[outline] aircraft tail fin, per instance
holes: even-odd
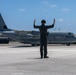
[[[8,27],[7,27],[1,14],[0,12],[0,32],[1,30],[5,31],[3,30],[8,30]]]

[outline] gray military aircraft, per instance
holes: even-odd
[[[50,44],[67,44],[65,45],[70,46],[70,44],[72,44],[76,43],[76,38],[74,34],[75,33],[69,32],[50,32],[47,36],[47,43]],[[32,32],[32,33],[35,38],[37,37],[37,38],[41,37],[39,35],[39,32],[35,31]],[[36,39],[35,43],[37,41]],[[38,44],[40,43],[38,42],[37,42]]]
[[[33,46],[41,44],[40,43],[39,39],[40,41],[40,35],[39,31],[22,31],[10,29],[9,30],[5,23],[3,19],[1,13],[0,15],[0,32],[10,38],[21,43],[27,44],[31,44]],[[76,42],[76,38],[73,33],[69,32],[52,32],[48,34],[48,36],[47,40],[48,38],[47,43],[50,44],[66,44],[68,46],[71,44]]]
[[[34,41],[37,41],[35,40],[39,38],[36,37],[35,39],[32,33],[32,31],[22,31],[18,30],[8,29],[7,25],[6,25],[2,16],[0,12],[0,32],[4,35],[5,35],[13,40],[17,41],[21,43],[27,44],[31,44],[33,47],[34,44],[38,44]]]

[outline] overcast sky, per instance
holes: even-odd
[[[49,29],[49,31],[70,31],[76,33],[76,7],[75,9],[76,5],[76,0],[0,0],[0,11],[9,29],[10,28],[20,30],[37,30],[33,28],[33,22],[35,18],[36,20],[36,24],[39,25],[41,24],[41,20],[44,19],[45,19],[47,23],[45,24],[48,25],[49,25],[53,23],[53,19],[55,18],[56,19],[56,23],[54,28],[53,29]]]

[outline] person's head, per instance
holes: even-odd
[[[43,19],[41,22],[41,24],[45,24],[46,22],[47,21]]]

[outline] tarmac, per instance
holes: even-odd
[[[76,47],[75,43],[74,45],[72,44],[71,46],[61,45],[57,44],[59,45],[55,44],[57,45],[54,44],[48,45],[48,54],[49,58],[47,59],[40,59],[40,55],[39,48],[41,47],[37,46],[33,47],[30,45],[21,44],[17,42],[11,42],[11,43],[6,45],[4,44],[5,45],[0,44],[0,75],[76,75]]]

